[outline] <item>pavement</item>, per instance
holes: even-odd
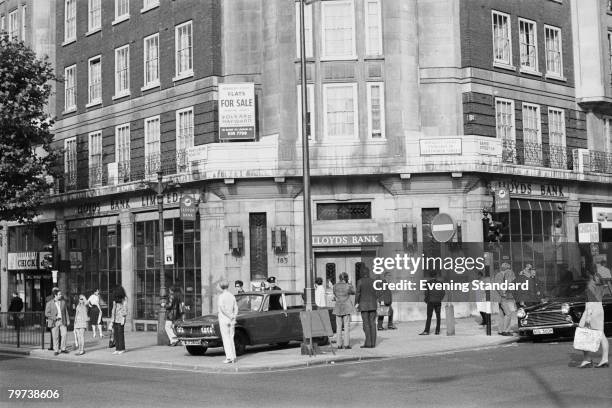
[[[397,330],[378,331],[377,347],[372,349],[363,349],[359,347],[364,341],[364,334],[359,323],[355,322],[351,324],[351,350],[336,350],[334,345],[320,347],[320,353],[314,356],[302,355],[298,342],[285,346],[260,346],[247,348],[247,353],[237,358],[236,364],[222,364],[225,357],[222,348],[209,349],[204,356],[190,356],[182,346],[173,347],[156,345],[157,337],[155,332],[125,332],[126,352],[120,355],[112,355],[113,350],[108,348],[108,337],[92,339],[92,332],[86,332],[85,354],[78,356],[74,350],[74,335],[68,332],[68,348],[70,353],[57,356],[50,350],[38,348],[24,348],[16,349],[14,345],[0,345],[0,353],[20,353],[39,359],[62,360],[68,362],[146,368],[159,368],[208,372],[254,372],[296,368],[356,361],[433,355],[500,346],[517,341],[518,337],[499,336],[493,326],[492,336],[486,336],[485,330],[472,318],[456,319],[454,336],[448,336],[443,322],[440,335],[419,336],[424,326],[424,322],[401,322],[396,324]]]

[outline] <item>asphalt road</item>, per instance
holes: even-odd
[[[412,407],[607,407],[612,407],[612,369],[578,369],[574,367],[582,358],[568,342],[538,344],[524,343],[498,348],[425,357],[396,359],[271,372],[240,374],[213,374],[155,369],[143,369],[69,363],[18,357],[0,356],[0,382],[2,389],[0,406],[22,406],[27,404],[8,402],[6,389],[12,387],[24,389],[62,387],[63,403],[31,403],[30,406],[95,407],[262,407]]]

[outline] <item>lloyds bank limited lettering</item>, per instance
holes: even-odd
[[[538,184],[521,182],[511,181],[499,181],[496,187],[505,189],[512,195],[519,195],[534,196],[558,198],[567,198],[565,187],[560,185],[552,184]]]

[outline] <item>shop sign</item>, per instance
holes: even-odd
[[[237,83],[235,84],[219,84],[218,89],[219,134],[220,140],[251,140],[255,139],[255,96],[253,83]]]
[[[330,234],[328,235],[314,235],[312,238],[312,245],[318,247],[350,246],[383,246],[383,234]]]
[[[8,253],[8,270],[39,270],[38,256],[38,252],[20,252],[18,253]]]
[[[555,184],[540,184],[525,182],[519,182],[512,180],[510,181],[498,181],[494,187],[497,190],[502,189],[506,189],[511,196],[523,196],[549,198],[568,198],[566,186],[563,186]]]
[[[196,207],[194,198],[190,195],[184,195],[180,201],[180,219],[186,221],[195,221],[196,217]]]
[[[432,155],[462,155],[462,142],[461,138],[446,138],[442,139],[419,139],[420,153],[421,156]]]
[[[505,188],[501,188],[495,192],[495,199],[494,203],[495,207],[495,213],[505,213],[510,212],[510,195]]]
[[[596,222],[592,223],[578,223],[578,243],[599,243],[599,223]]]
[[[174,256],[173,239],[173,235],[171,231],[164,231],[164,265],[174,265]]]
[[[612,208],[608,207],[592,207],[592,211],[593,221],[601,224],[601,228],[608,229],[612,229]]]

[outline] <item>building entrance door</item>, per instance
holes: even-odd
[[[349,283],[356,289],[357,278],[356,275],[356,264],[362,261],[361,253],[341,252],[338,253],[323,253],[315,254],[315,273],[316,277],[321,277],[326,290],[326,297],[327,305],[333,305],[333,285],[337,283],[339,279],[339,275],[345,271],[349,277]],[[360,315],[356,310],[352,317],[352,321],[361,321]],[[354,295],[352,298],[354,304]]]

